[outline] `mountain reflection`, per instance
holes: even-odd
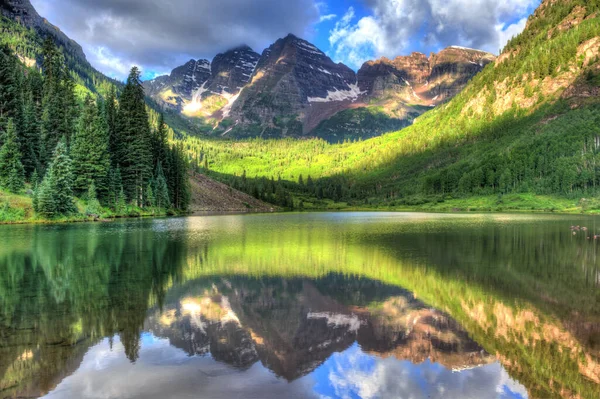
[[[240,278],[202,283],[209,285],[204,290],[194,287],[198,294],[184,296],[181,300],[166,305],[164,309],[151,311],[144,328],[157,337],[168,338],[170,343],[192,356],[209,354],[215,359],[236,367],[247,368],[258,361],[277,375],[290,381],[310,373],[336,352],[342,352],[357,342],[364,351],[385,357],[393,356],[400,360],[408,360],[414,363],[421,363],[428,359],[451,369],[461,369],[490,363],[494,360],[450,317],[434,309],[429,308],[405,291],[373,281],[333,275],[320,280],[246,279]],[[366,286],[379,296],[383,293],[389,296],[380,302],[367,300],[368,304],[344,304],[324,290],[333,286],[345,290],[357,290]]]
[[[237,216],[132,221],[64,226],[1,226],[0,236],[0,398],[98,396],[160,398],[190,395],[209,397],[404,397],[595,397],[600,385],[600,275],[597,262],[600,246],[570,232],[570,224],[594,226],[595,218],[505,216],[448,216],[364,214],[309,214],[301,215]]]

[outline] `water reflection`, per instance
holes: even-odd
[[[376,214],[287,215],[212,217],[67,226],[0,227],[0,397],[184,397],[398,397],[571,397],[595,397],[600,383],[600,296],[597,258],[598,244],[570,231],[571,224],[587,225],[597,232],[594,218],[571,217],[394,215]]]

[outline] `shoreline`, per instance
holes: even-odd
[[[350,213],[354,212],[361,213],[406,213],[451,215],[472,214],[487,214],[491,215],[514,214],[529,215],[584,216],[600,216],[600,211],[585,211],[577,210],[569,211],[529,210],[509,209],[500,211],[478,210],[461,210],[453,211],[429,209],[409,208],[381,209],[383,208],[354,208],[322,209],[284,210],[263,211],[265,210],[249,211],[200,211],[170,215],[165,214],[161,215],[151,215],[129,216],[109,217],[97,219],[90,218],[85,220],[81,218],[52,220],[48,219],[33,220],[7,221],[0,222],[0,226],[21,225],[51,225],[85,223],[112,223],[121,220],[126,220],[162,218],[197,217],[239,215],[267,215],[297,213]]]

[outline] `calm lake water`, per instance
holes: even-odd
[[[198,217],[55,226],[0,226],[0,398],[344,398],[509,398],[600,397],[600,243],[592,234],[600,234],[600,218],[577,216],[512,215],[444,215],[365,213],[320,213]],[[589,228],[572,233],[572,224]]]

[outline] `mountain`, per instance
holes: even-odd
[[[446,49],[429,57],[418,53],[393,60],[383,59],[366,63],[357,74],[342,63],[335,63],[323,52],[307,41],[290,34],[267,48],[260,57],[246,46],[217,56],[212,63],[212,73],[206,84],[200,78],[194,81],[196,88],[195,94],[178,90],[184,77],[179,71],[191,69],[191,62],[174,70],[171,76],[161,77],[145,83],[149,95],[164,106],[177,110],[187,116],[200,118],[212,125],[207,132],[226,137],[287,137],[320,136],[336,142],[348,138],[366,138],[407,126],[422,113],[456,95],[474,75],[495,59],[493,55],[481,51],[454,47]]]
[[[186,100],[190,102],[195,92],[211,77],[211,65],[209,61],[201,59],[199,60],[191,60],[182,66],[175,68],[170,75],[161,76],[149,81],[144,82],[144,88],[147,95],[153,98],[163,107],[170,107],[179,111],[183,110]]]
[[[144,86],[147,95],[154,99],[162,107],[176,111],[186,116],[221,120],[223,115],[227,113],[227,105],[234,101],[238,93],[249,81],[260,56],[247,46],[242,46],[217,55],[211,63],[207,60],[190,61],[184,65],[174,69],[170,75],[158,77],[152,80],[144,82]]]
[[[442,50],[437,54],[433,53],[428,57],[424,54],[415,52],[408,56],[400,56],[392,60],[385,58],[366,62],[356,74],[362,102],[353,104],[350,109],[321,122],[312,134],[332,142],[342,141],[346,139],[363,139],[373,137],[409,126],[421,114],[451,99],[463,90],[469,81],[497,58],[492,54],[477,50],[454,46]]]
[[[208,356],[237,368],[247,369],[257,362],[288,381],[293,381],[311,373],[337,352],[343,352],[357,342],[365,352],[381,358],[394,357],[398,360],[420,364],[428,360],[453,370],[482,366],[491,363],[494,358],[484,351],[454,319],[416,299],[413,294],[379,282],[366,279],[359,281],[333,275],[320,280],[294,279],[286,281],[275,278],[260,280],[260,284],[238,276],[226,281],[214,281],[211,289],[199,294],[185,296],[177,303],[168,303],[162,311],[151,312],[144,328],[159,337],[167,338],[172,345],[183,350],[190,356]],[[336,285],[342,282],[355,289],[349,303],[343,303],[333,296],[341,294],[328,285],[334,281]],[[369,300],[374,293],[382,301],[359,304],[355,302],[359,296]],[[285,295],[273,295],[280,292]]]
[[[433,53],[428,57],[421,53],[413,53],[409,56],[400,56],[392,60],[385,58],[365,63],[358,72],[359,88],[371,98],[381,99],[395,96],[401,103],[431,106],[438,105],[460,93],[471,78],[483,70],[485,66],[494,61],[496,57],[483,51],[454,46],[445,49],[437,54]]]
[[[295,203],[308,207],[329,207],[331,200],[341,202],[340,206],[435,209],[451,211],[461,209],[507,210],[600,209],[600,173],[596,166],[600,163],[599,136],[600,116],[600,2],[579,0],[552,1],[545,0],[529,19],[523,32],[508,43],[500,56],[471,79],[458,95],[420,116],[407,128],[371,139],[344,145],[326,145],[320,140],[285,141],[280,143],[256,142],[224,150],[207,142],[201,142],[203,152],[210,161],[210,171],[228,175],[228,179],[238,179],[237,187],[243,187],[242,172],[257,179],[246,186],[254,189],[264,179],[279,177],[295,195]],[[386,74],[397,81],[396,68],[386,67]],[[432,98],[449,90],[442,87],[428,94]],[[378,79],[370,79],[375,83],[360,90],[376,89]],[[425,77],[417,75],[412,82],[426,81]],[[427,65],[422,57],[413,57],[423,66]],[[438,77],[445,69],[438,67]]]

